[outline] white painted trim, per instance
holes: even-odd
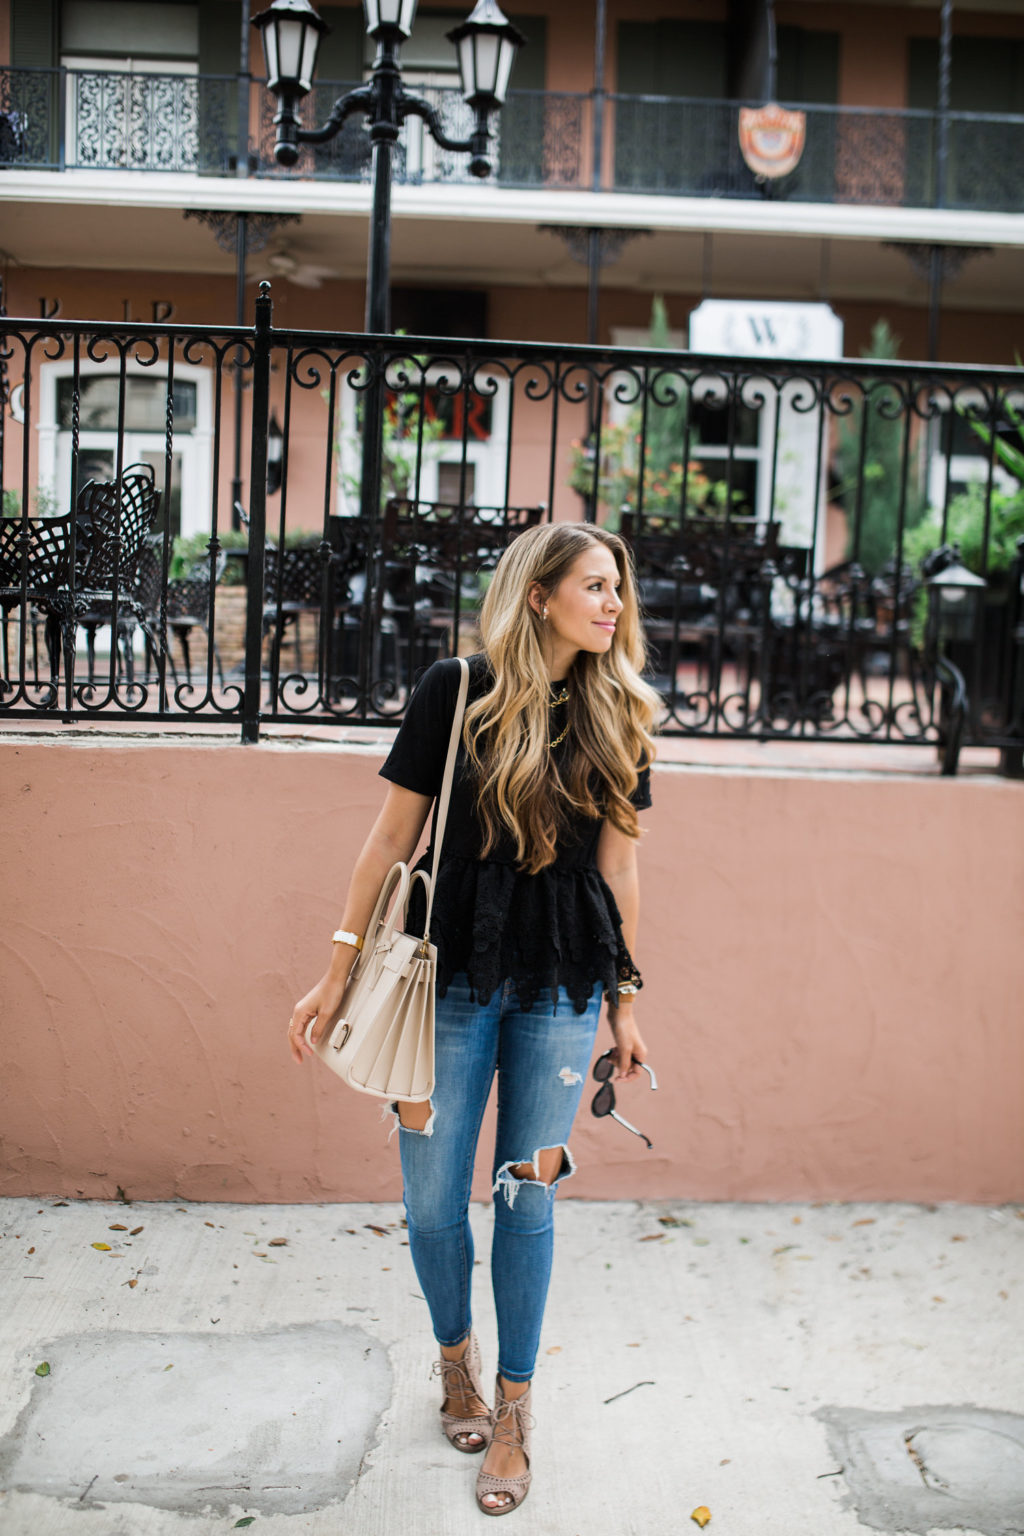
[[[175,380],[196,384],[196,426],[192,432],[175,433],[174,450],[181,455],[181,531],[184,536],[208,530],[212,525],[213,374],[210,368],[175,361]],[[38,484],[55,490],[61,505],[67,504],[70,494],[70,462],[60,454],[62,439],[71,437],[69,430],[59,428],[57,412],[57,381],[74,373],[72,357],[39,365],[39,405],[36,426],[38,437]],[[142,451],[162,450],[165,438],[158,432],[125,431],[125,465],[132,461],[128,454],[133,447]],[[106,448],[117,444],[116,430],[80,432],[80,443],[83,447]],[[80,376],[117,373],[118,361],[114,359],[104,364],[81,359]],[[127,360],[126,373],[130,376],[153,378],[153,369]]]
[[[396,217],[533,225],[556,213],[560,223],[653,229],[657,231],[721,232],[872,240],[898,239],[1012,247],[1024,246],[1024,214],[679,197],[537,189],[515,190],[477,184],[452,184],[394,187],[393,206]],[[83,171],[42,172],[7,169],[0,178],[0,201],[165,209],[196,208],[366,216],[370,206],[370,187],[343,182],[217,178],[171,173]]]

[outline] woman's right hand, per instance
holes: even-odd
[[[301,1065],[304,1054],[314,1054],[305,1034],[312,1021],[316,1020],[310,1033],[313,1040],[318,1042],[326,1026],[327,1022],[339,1007],[347,981],[347,977],[340,978],[330,971],[295,1005],[288,1027],[288,1043],[294,1060]]]

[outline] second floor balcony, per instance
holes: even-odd
[[[787,103],[806,112],[806,147],[796,171],[776,181],[759,181],[745,164],[738,144],[738,101],[613,93],[602,99],[603,150],[595,166],[594,97],[587,93],[512,91],[500,121],[495,149],[495,180],[500,187],[601,191],[672,197],[698,197],[1014,213],[1024,209],[1024,115],[903,109]],[[0,168],[47,171],[122,171],[360,182],[369,177],[370,144],[360,120],[352,120],[337,139],[304,157],[296,171],[282,170],[273,159],[273,103],[262,83],[223,74],[0,68]],[[447,184],[470,180],[464,160],[436,148],[415,119],[405,126],[395,179],[406,184]],[[467,131],[468,110],[456,88],[425,88],[452,136]],[[354,82],[322,81],[305,101],[304,121],[310,125],[325,118],[335,98]]]

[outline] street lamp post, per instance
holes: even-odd
[[[438,111],[425,99],[407,91],[402,82],[399,49],[412,30],[418,0],[364,0],[366,28],[378,47],[370,81],[337,99],[325,124],[312,130],[300,127],[297,106],[312,87],[320,40],[328,28],[307,0],[274,0],[270,7],[252,20],[262,37],[267,70],[267,87],[277,98],[275,158],[286,167],[297,163],[301,144],[322,144],[334,139],[350,116],[359,112],[367,118],[373,154],[373,201],[370,226],[365,329],[373,334],[389,332],[390,213],[392,157],[402,124],[412,115],[421,118],[434,141],[446,151],[470,155],[470,173],[481,178],[491,173],[489,117],[503,105],[514,59],[525,38],[504,16],[496,0],[479,0],[467,20],[447,34],[456,49],[464,98],[475,113],[473,131],[467,139],[453,139],[445,133]]]
[[[489,116],[503,105],[514,60],[525,39],[504,16],[496,0],[478,0],[467,20],[447,34],[457,52],[463,95],[474,114],[473,132],[459,141],[446,135],[436,109],[426,100],[404,89],[398,51],[412,30],[418,0],[363,0],[367,31],[377,49],[370,81],[337,99],[325,124],[312,130],[301,127],[296,109],[312,87],[320,41],[328,28],[307,0],[276,0],[252,21],[262,36],[268,89],[277,97],[275,158],[285,167],[297,164],[301,144],[322,144],[334,139],[350,116],[359,112],[367,118],[373,157],[373,196],[369,235],[365,328],[371,335],[390,332],[390,244],[392,157],[404,121],[419,116],[437,145],[450,152],[470,155],[470,173],[481,178],[491,173]],[[370,665],[376,544],[386,391],[386,361],[375,367],[368,359],[368,377],[363,397],[360,508],[367,549],[366,582],[361,623],[359,702],[364,714],[373,704]]]
[[[948,654],[949,643],[976,641],[979,597],[988,584],[963,565],[958,543],[934,549],[923,561],[921,567],[929,603],[927,622],[928,650],[933,658],[936,677],[944,689],[944,737],[941,754],[943,775],[956,774],[961,742],[970,707],[966,682],[962,672]]]

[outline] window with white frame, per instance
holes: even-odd
[[[173,426],[170,497],[163,499],[155,530],[169,525],[172,536],[197,534],[211,528],[212,387],[209,369],[176,363],[172,390]],[[114,479],[118,462],[120,393],[119,364],[80,364],[78,411],[79,488],[89,479]],[[74,376],[71,362],[55,362],[40,369],[39,459],[40,483],[53,489],[59,506],[70,505],[74,419]],[[122,466],[143,462],[152,466],[157,486],[164,487],[166,455],[167,373],[129,363],[125,379]]]
[[[936,400],[940,413],[930,424],[928,467],[928,498],[931,506],[941,508],[950,499],[977,484],[987,485],[990,471],[990,450],[985,434],[989,426],[989,404],[980,396],[960,391],[956,400],[957,407],[950,421],[947,403]],[[1019,450],[1024,449],[1024,396],[1024,392],[1007,397],[1008,409],[1002,413],[996,425],[996,438]],[[1010,494],[1017,490],[1020,484],[996,453],[991,465],[992,483],[996,490]]]
[[[730,408],[725,382],[710,375],[695,383],[690,402],[689,463],[707,485],[706,497],[713,503],[729,495],[734,515],[756,516],[762,522],[771,517],[771,494],[770,455],[776,412],[770,395],[758,409],[741,402]],[[620,391],[626,398],[616,400],[616,379],[612,379],[606,392],[606,417],[612,426],[623,427],[634,408],[628,402],[629,390]],[[613,343],[617,346],[645,349],[650,347],[650,333],[648,329],[614,327]],[[685,348],[685,334],[681,329],[668,332],[668,345],[672,352]],[[648,401],[648,419],[658,405]],[[679,450],[681,455],[686,444],[681,440]]]
[[[444,388],[430,389],[430,381],[422,396],[425,429],[420,451],[418,391],[403,397],[410,403],[404,414],[393,395],[386,405],[383,494],[447,505],[502,507],[507,503],[508,379],[476,373],[468,399],[462,391],[450,393]],[[360,451],[356,392],[347,389],[342,396],[337,509],[341,515],[359,515]],[[449,370],[440,365],[435,369],[439,382]]]

